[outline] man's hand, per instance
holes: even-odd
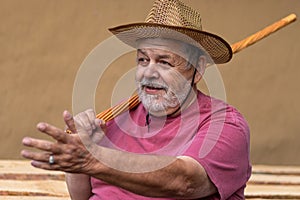
[[[82,139],[86,138],[87,139],[86,135],[87,133],[92,142],[97,144],[103,137],[106,130],[106,126],[104,121],[97,119],[95,113],[92,109],[89,109],[76,115],[73,120],[71,115],[70,115],[66,117],[64,115],[64,119],[67,126],[70,131],[75,133],[79,133],[79,135],[82,135]]]
[[[50,170],[58,170],[73,173],[86,173],[93,165],[93,163],[98,162],[88,150],[85,146],[86,142],[96,142],[100,141],[104,134],[101,128],[104,128],[104,123],[100,120],[96,118],[94,113],[92,110],[88,110],[77,115],[73,118],[70,113],[66,111],[63,113],[63,117],[68,129],[77,134],[66,134],[63,130],[44,122],[37,124],[37,130],[50,136],[57,142],[54,142],[27,137],[23,139],[22,143],[26,146],[41,150],[40,152],[34,151],[24,150],[20,153],[24,157],[32,160],[32,165],[39,168]],[[54,163],[50,165],[49,160],[51,155],[54,159]]]

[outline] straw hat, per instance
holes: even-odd
[[[159,38],[176,39],[193,45],[205,50],[207,53],[215,63],[227,63],[232,57],[232,51],[230,45],[222,38],[214,34],[202,30],[201,17],[199,13],[190,7],[178,0],[156,0],[149,14],[144,22],[138,23],[133,23],[119,26],[109,29],[112,33],[116,35],[120,40],[129,45],[135,47],[137,46],[137,40],[145,38]]]

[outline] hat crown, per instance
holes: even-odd
[[[155,0],[154,4],[147,17],[145,22],[134,23],[122,25],[109,29],[114,34],[122,41],[131,46],[137,48],[137,40],[148,38],[166,38],[181,41],[194,46],[203,50],[204,49],[210,60],[216,63],[227,63],[232,57],[232,50],[229,44],[221,37],[212,33],[202,30],[201,19],[200,13],[185,4],[179,0]]]
[[[154,23],[172,26],[175,26],[195,29],[200,30],[202,30],[201,19],[201,14],[196,11],[190,7],[178,0],[156,0],[145,21],[148,23]]]

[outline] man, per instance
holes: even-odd
[[[201,79],[206,66],[212,63],[225,63],[231,59],[232,53],[230,46],[220,37],[201,30],[200,15],[189,7],[177,0],[157,0],[145,22],[125,25],[109,29],[121,40],[137,49],[137,63],[136,80],[139,97],[142,103],[128,112],[120,115],[113,120],[105,123],[95,117],[95,113],[91,110],[80,113],[73,118],[69,112],[64,112],[63,117],[69,130],[74,134],[64,134],[63,130],[46,123],[41,123],[37,125],[38,130],[51,136],[57,141],[56,143],[30,138],[23,138],[23,144],[32,147],[42,150],[42,152],[21,151],[24,157],[33,160],[32,165],[39,168],[51,170],[59,170],[67,172],[67,184],[72,199],[175,199],[244,199],[244,189],[252,171],[249,161],[249,131],[248,126],[241,114],[233,107],[219,100],[209,97],[198,91],[196,85]]]

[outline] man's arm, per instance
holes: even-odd
[[[86,200],[90,198],[92,194],[91,190],[90,177],[90,176],[83,174],[78,174],[66,173],[66,181],[69,193],[72,200]]]
[[[164,197],[186,199],[191,199],[204,197],[216,193],[217,191],[215,187],[208,177],[203,167],[196,161],[192,158],[188,157],[179,157],[177,158],[164,156],[144,155],[138,155],[104,148],[100,154],[103,154],[102,159],[109,162],[109,166],[99,163],[95,164],[90,175],[101,180],[125,189],[134,193],[145,196],[156,197]],[[117,167],[120,169],[112,168],[118,164],[116,163],[121,163],[122,167]],[[131,166],[131,170],[126,168]],[[168,163],[169,165],[163,166]]]
[[[95,123],[95,115],[92,110],[88,110],[74,117],[77,122],[77,130],[84,144],[93,155],[93,162],[91,162],[89,171],[85,172],[89,175],[111,184],[125,189],[140,195],[154,197],[169,197],[187,199],[204,197],[212,194],[217,191],[215,187],[208,177],[203,167],[195,160],[189,157],[177,157],[157,155],[149,155],[129,153],[100,146],[96,144],[93,140],[85,136],[87,135],[86,130],[90,130],[89,135],[93,137],[93,135],[103,129],[103,125],[100,128],[99,124]],[[94,127],[94,131],[91,131],[92,127]]]
[[[31,138],[23,138],[24,145],[42,150],[42,152],[23,150],[22,154],[25,158],[32,159],[32,165],[39,168],[50,170],[58,170],[73,173],[79,173],[94,177],[111,184],[144,196],[159,197],[165,197],[186,199],[199,198],[215,193],[216,189],[211,182],[202,166],[196,161],[188,157],[181,157],[179,158],[167,156],[151,155],[142,155],[119,151],[96,145],[92,140],[90,136],[91,129],[96,126],[98,132],[101,128],[98,122],[92,125],[84,122],[94,123],[89,114],[81,115],[81,123],[76,126],[78,134],[67,135],[61,130],[49,124],[44,123],[38,124],[38,130],[49,135],[54,138],[58,142],[52,142]],[[55,159],[55,164],[48,164],[49,154],[53,155]],[[77,188],[74,184],[72,187]]]
[[[68,191],[72,200],[87,200],[92,194],[92,189],[90,181],[90,176],[85,174],[70,173],[66,173],[65,175]],[[70,133],[75,133],[77,132],[75,124],[73,117],[69,112],[65,111],[63,114],[63,118],[67,127],[65,128],[72,132]]]
[[[37,148],[46,152],[53,152],[55,160],[55,164],[48,164],[49,153],[23,150],[22,154],[25,158],[33,160],[31,164],[35,167],[48,170],[56,170],[74,173],[80,173],[88,175],[135,193],[145,196],[158,197],[165,197],[186,199],[199,198],[215,193],[216,189],[209,179],[203,167],[191,158],[187,157],[176,158],[165,156],[143,155],[133,154],[119,151],[98,146],[98,150],[97,155],[92,155],[84,146],[80,141],[79,135],[72,136],[63,133],[63,131],[47,124],[42,130],[57,139],[63,140],[56,135],[64,134],[63,137],[68,139],[67,145],[60,142],[54,143],[48,141],[31,138],[24,138],[23,144],[30,147]],[[116,169],[108,166],[117,166],[116,164],[123,167]],[[145,171],[144,169],[156,169],[153,171]],[[164,167],[160,164],[171,163]],[[130,165],[133,169],[129,171],[127,170]],[[75,188],[78,186],[74,185],[71,187]],[[162,168],[156,168],[160,165]],[[83,189],[78,188],[78,191]]]

